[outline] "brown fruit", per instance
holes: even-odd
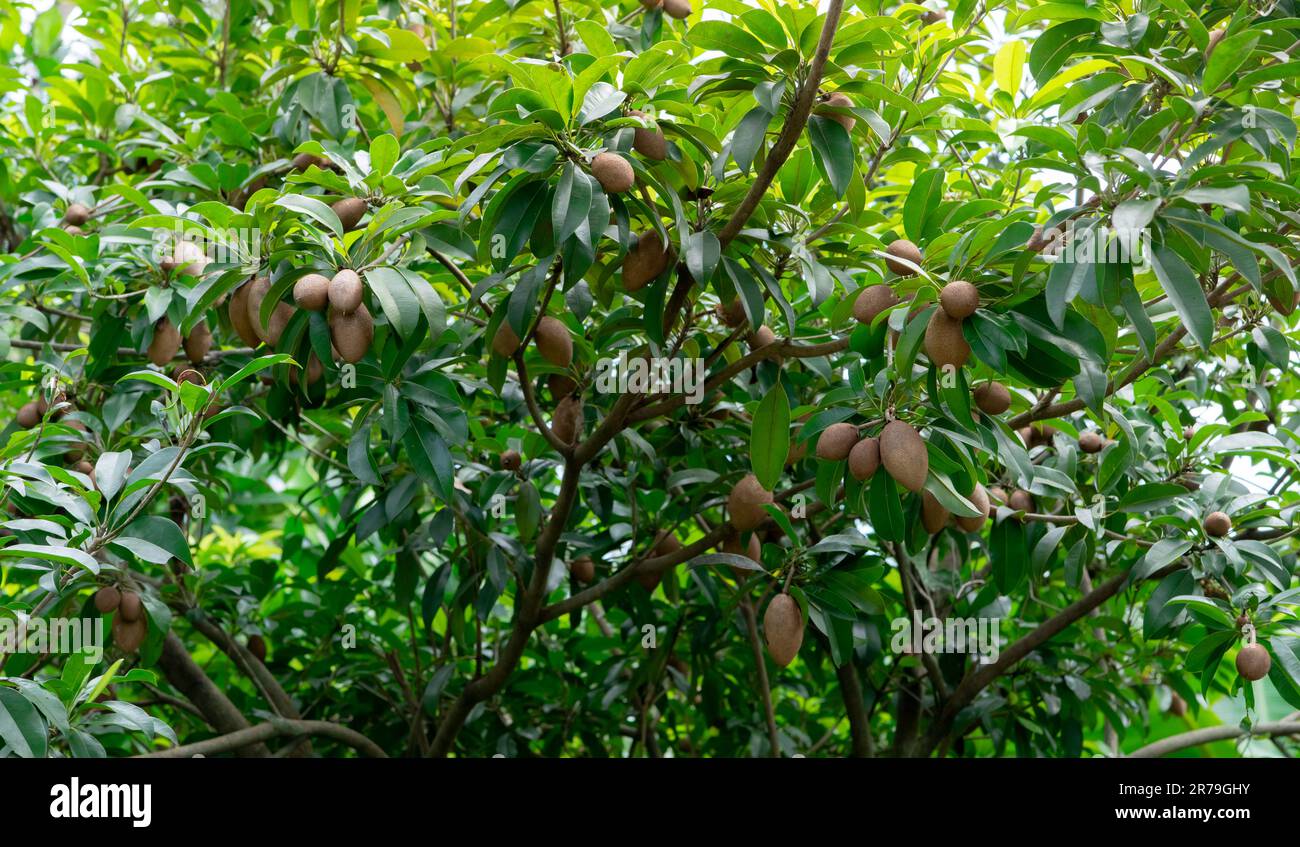
[[[234,292],[227,305],[228,316],[234,329],[243,342],[250,347],[257,347],[260,343],[260,338],[253,329],[253,325],[248,316],[248,298],[252,287],[252,283],[245,283]]]
[[[773,494],[765,489],[753,474],[746,474],[733,488],[729,495],[727,505],[730,522],[736,529],[742,532],[756,529],[769,517],[763,506],[774,502]]]
[[[179,384],[187,382],[197,385],[203,385],[207,382],[201,372],[191,367],[184,365],[178,365],[173,371],[171,376],[174,381]]]
[[[330,306],[334,309],[346,313],[352,313],[362,304],[364,289],[361,279],[357,273],[350,269],[340,269],[328,283],[327,294]]]
[[[861,482],[866,481],[872,478],[880,465],[880,450],[879,439],[874,437],[866,437],[858,441],[851,450],[848,457],[849,469],[854,478]]]
[[[1238,616],[1235,620],[1236,627],[1240,630],[1250,623],[1250,617],[1244,613]]]
[[[277,345],[288,323],[296,313],[294,307],[284,302],[277,302],[267,323],[266,341],[272,346]]]
[[[344,232],[348,232],[356,228],[367,210],[367,205],[364,199],[354,197],[342,199],[332,204],[331,208],[339,218]]]
[[[1085,453],[1092,454],[1099,453],[1105,446],[1107,440],[1098,433],[1091,431],[1085,431],[1078,436],[1078,445],[1081,451]]]
[[[948,366],[960,369],[969,359],[971,349],[962,332],[962,322],[951,318],[941,309],[935,309],[926,328],[924,344],[927,355],[935,366],[942,369]]]
[[[114,643],[121,651],[128,653],[134,653],[142,646],[147,635],[147,623],[143,618],[130,621],[126,620],[120,610],[114,618],[111,629]]]
[[[161,367],[170,362],[177,354],[181,347],[182,340],[179,332],[169,319],[164,317],[156,325],[153,337],[147,351],[147,356],[152,363]]]
[[[663,161],[667,155],[666,139],[661,130],[657,128],[650,129],[637,127],[634,131],[634,137],[633,148],[645,158],[655,161]],[[650,118],[647,114],[639,110],[630,110],[628,114],[640,118]]]
[[[492,342],[492,348],[498,355],[508,358],[513,356],[519,349],[522,342],[507,320],[503,319],[497,330]]]
[[[629,293],[636,292],[660,276],[667,267],[670,259],[669,255],[657,230],[652,229],[642,234],[624,257],[622,263],[622,274],[624,290]]]
[[[330,278],[318,273],[308,273],[296,281],[293,290],[293,297],[296,304],[299,308],[310,311],[322,311],[329,302]]]
[[[991,507],[990,499],[984,486],[977,482],[972,492],[967,499],[982,513],[978,516],[970,517],[957,517],[956,522],[961,529],[967,532],[979,532],[987,520]]]
[[[78,226],[69,225],[64,227],[64,231],[71,236],[81,236],[85,234],[84,230]]]
[[[89,461],[81,460],[74,465],[74,470],[90,478],[92,486],[96,484],[94,467]]]
[[[1025,490],[1017,489],[1011,493],[1007,500],[1007,506],[1014,511],[1020,512],[1033,513],[1035,508],[1035,503],[1031,494]]]
[[[947,19],[944,11],[932,10],[924,13],[921,18],[924,24],[929,25],[940,23]]]
[[[1217,538],[1226,536],[1230,531],[1232,527],[1231,520],[1228,515],[1220,511],[1216,511],[1209,514],[1204,520],[1204,529],[1207,535],[1211,537]]]
[[[561,320],[548,315],[539,320],[534,337],[538,350],[547,361],[559,367],[568,367],[573,361],[573,343],[568,329]]]
[[[1000,486],[993,486],[987,489],[991,502],[997,504],[1005,505],[1008,500],[1008,493]]]
[[[1168,712],[1176,717],[1182,717],[1186,715],[1187,711],[1187,702],[1178,694],[1174,691],[1171,695],[1170,706],[1169,704]]]
[[[574,392],[577,386],[575,381],[571,378],[563,374],[551,374],[548,378],[547,385],[553,399],[557,401]]]
[[[1008,388],[999,382],[992,381],[977,386],[973,393],[977,408],[985,414],[996,415],[1003,413],[1010,407],[1011,397]]]
[[[97,591],[94,596],[93,601],[96,608],[100,613],[110,613],[118,609],[122,598],[121,592],[115,586],[104,586]]]
[[[89,220],[92,210],[83,204],[79,203],[71,203],[67,208],[63,217],[63,223],[78,227],[84,224]]]
[[[787,593],[775,595],[764,613],[764,632],[769,654],[778,666],[785,667],[789,665],[799,651],[803,639],[804,629],[801,611],[797,602]]]
[[[765,325],[760,327],[750,335],[748,340],[751,350],[756,350],[767,346],[776,343],[777,338],[773,330],[769,326]],[[781,363],[782,356],[771,357],[774,362]]]
[[[294,156],[291,162],[291,170],[306,171],[314,165],[319,169],[326,169],[329,165],[329,160],[304,152]]]
[[[855,299],[853,307],[853,314],[858,323],[869,324],[881,313],[897,305],[902,302],[889,286],[882,284],[878,284],[864,287]]]
[[[313,351],[309,356],[305,370],[306,372],[306,381],[308,385],[313,385],[321,379],[324,375],[324,367],[321,361]],[[289,370],[289,379],[291,384],[295,387],[299,385],[299,374],[300,368],[291,368]]]
[[[889,475],[906,489],[914,493],[922,492],[928,473],[928,454],[925,443],[915,428],[899,419],[887,423],[879,437],[881,460]]]
[[[963,281],[954,281],[945,285],[940,293],[940,305],[949,318],[960,321],[971,315],[978,309],[980,301],[978,289],[973,284]]]
[[[202,320],[193,327],[190,333],[184,340],[183,344],[186,355],[192,364],[201,364],[211,350],[212,344],[212,334],[205,320]]]
[[[858,429],[855,425],[848,423],[837,423],[829,426],[820,434],[815,451],[818,458],[833,461],[842,461],[847,459],[852,449],[859,442]]]
[[[199,244],[188,240],[181,240],[174,245],[173,250],[169,258],[162,261],[159,266],[166,272],[179,271],[182,275],[200,276],[209,262],[206,252]]]
[[[590,556],[581,556],[569,563],[569,570],[574,579],[580,583],[586,584],[592,582],[595,576],[594,563]]]
[[[571,394],[559,401],[552,418],[552,431],[565,445],[573,445],[582,431],[583,417],[583,402],[577,394]]]
[[[521,466],[522,460],[519,452],[512,449],[508,449],[499,455],[500,466],[505,470],[510,471],[517,471]]]
[[[1268,674],[1271,667],[1271,656],[1265,647],[1258,643],[1244,645],[1237,655],[1235,662],[1239,674],[1245,679],[1253,682],[1264,678]]]
[[[22,405],[18,410],[16,414],[16,422],[19,427],[23,429],[31,429],[38,425],[41,421],[42,415],[36,402],[31,401]]]
[[[740,543],[740,534],[738,533],[730,536],[722,545],[722,552],[746,557],[757,563],[761,562],[761,542],[757,534],[751,533],[747,544],[743,548]]]
[[[673,565],[664,564],[649,566],[643,561],[638,567],[636,579],[648,592],[653,592],[661,581],[663,576]],[[674,535],[666,535],[653,547],[653,557],[658,558],[674,554],[681,550],[683,545]]]
[[[850,115],[827,112],[823,116],[838,123],[847,131],[851,133],[856,123],[856,118]],[[824,101],[827,106],[835,107],[852,108],[854,104],[848,96],[841,92],[834,92]]]
[[[906,239],[897,239],[887,246],[886,253],[891,257],[907,260],[918,266],[922,263],[923,258],[920,250],[915,244]],[[886,264],[889,270],[899,276],[912,276],[916,273],[913,269],[892,258],[886,258]]]
[[[250,654],[260,662],[265,662],[267,657],[267,647],[264,639],[261,635],[253,634],[248,637],[247,642],[247,648]]]
[[[608,194],[616,194],[625,192],[632,188],[635,182],[635,175],[631,164],[624,158],[618,154],[607,152],[603,152],[596,155],[591,162],[591,171],[604,190]]]
[[[128,622],[134,622],[140,619],[143,614],[143,604],[139,595],[133,591],[122,592],[118,608],[118,613],[122,618]]]
[[[353,314],[335,313],[330,316],[331,337],[335,348],[344,361],[354,364],[362,360],[369,350],[374,336],[373,318],[363,304]]]
[[[738,298],[725,305],[720,304],[717,310],[717,313],[724,324],[731,328],[739,327],[747,321],[747,315],[741,300]]]
[[[927,533],[932,535],[938,533],[946,526],[951,514],[929,491],[923,490],[921,494],[922,500],[921,516],[923,525]]]
[[[265,277],[257,277],[248,284],[248,292],[246,302],[248,323],[260,341],[266,341],[268,327],[262,323],[260,314],[263,303],[269,292],[271,285],[269,278]]]
[[[666,14],[677,19],[685,19],[691,14],[692,8],[690,0],[663,0],[663,9]]]

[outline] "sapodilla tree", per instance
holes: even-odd
[[[1144,750],[1153,706],[1180,697],[1191,720],[1226,698],[1300,706],[1290,589],[1295,585],[1295,197],[1285,181],[1297,141],[1282,8],[1100,8],[1065,21],[1030,2],[886,10],[870,20],[839,2],[707,11],[681,0],[603,8],[522,4],[507,14],[474,0],[444,11],[399,4],[233,4],[228,15],[159,30],[88,13],[76,62],[7,55],[49,79],[3,100],[10,173],[0,186],[12,426],[0,459],[30,480],[6,495],[16,591],[3,602],[36,614],[111,613],[115,660],[150,670],[180,709],[140,691],[136,675],[113,687],[188,738],[225,739],[226,752],[266,756],[290,741],[240,746],[237,732],[261,709],[292,730],[303,702],[332,729],[311,742],[323,751],[427,755],[778,755],[831,733],[819,751],[837,755],[1107,755]],[[922,611],[952,623],[995,614],[1015,620],[995,661],[894,651],[891,625]],[[55,691],[68,663],[13,654],[0,672]],[[675,366],[669,390],[600,377],[617,360]],[[121,731],[96,735],[112,756],[156,752],[171,742]],[[37,708],[38,732],[59,755],[82,750]],[[202,323],[212,342],[204,355],[174,362]],[[360,650],[340,646],[340,620],[356,615]],[[810,694],[847,719],[785,706]],[[109,612],[92,600],[111,587],[122,596]],[[168,240],[197,229],[203,249]]]

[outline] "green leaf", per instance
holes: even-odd
[[[820,171],[827,177],[837,197],[843,197],[853,177],[855,160],[855,150],[848,131],[838,122],[826,117],[815,115],[809,119],[807,128],[815,159]]]
[[[46,758],[48,745],[48,730],[44,717],[32,704],[18,692],[6,687],[0,687],[0,738],[21,758]]]
[[[1155,246],[1150,259],[1155,273],[1162,287],[1181,318],[1189,334],[1202,349],[1209,350],[1213,337],[1213,316],[1205,295],[1195,275],[1182,257],[1163,244]]]
[[[790,412],[785,389],[779,383],[761,400],[755,412],[751,423],[750,446],[751,467],[760,484],[769,492],[774,489],[781,476],[789,450],[790,440]]]

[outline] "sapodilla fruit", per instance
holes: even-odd
[[[862,482],[869,480],[874,476],[880,465],[880,452],[879,439],[874,437],[866,437],[858,441],[851,450],[848,457],[848,463],[850,472],[857,481]]]
[[[539,320],[534,336],[538,350],[547,361],[559,367],[568,367],[573,361],[573,343],[568,329],[562,321],[547,314]]]
[[[886,470],[895,481],[913,493],[922,492],[928,473],[928,454],[925,443],[915,428],[900,419],[887,423],[879,436],[881,460]]]
[[[42,415],[36,402],[31,401],[22,405],[17,411],[15,420],[18,426],[23,429],[31,429],[38,425],[42,419]]]
[[[118,614],[125,620],[129,622],[134,622],[140,619],[143,613],[143,604],[139,595],[134,592],[128,591],[122,593],[118,608]]]
[[[583,404],[581,398],[575,394],[571,394],[559,401],[553,414],[551,427],[553,432],[561,442],[567,445],[573,444],[582,430],[583,416]]]
[[[519,349],[522,342],[507,320],[503,319],[498,328],[492,340],[492,348],[498,355],[508,358],[513,356]]]
[[[855,299],[853,307],[853,315],[858,322],[864,324],[871,324],[878,315],[902,302],[889,286],[882,284],[877,284],[863,288]]]
[[[855,425],[848,423],[837,423],[829,426],[820,434],[816,447],[816,454],[818,458],[831,461],[842,461],[848,458],[849,454],[858,441],[858,429]]]
[[[886,249],[888,256],[909,261],[918,266],[922,263],[923,257],[918,247],[908,239],[897,239],[889,244]],[[917,272],[893,258],[886,258],[886,265],[890,271],[900,276],[911,276]]]
[[[921,494],[921,517],[923,526],[927,533],[932,535],[938,533],[946,526],[951,514],[929,491],[923,490]]]
[[[1010,407],[1011,397],[1008,388],[1000,382],[992,381],[979,385],[973,392],[977,408],[985,414],[996,415],[1003,413]]]
[[[182,340],[179,332],[167,317],[162,317],[155,327],[153,338],[147,350],[147,356],[152,363],[160,367],[165,365],[173,359],[181,348]]]
[[[592,582],[595,576],[594,563],[590,556],[581,556],[569,563],[569,570],[574,579],[580,583],[585,584]]]
[[[1008,507],[1014,511],[1030,513],[1034,512],[1035,504],[1033,496],[1028,492],[1021,489],[1017,489],[1011,493],[1006,502]]]
[[[727,508],[730,521],[733,527],[742,532],[754,530],[768,518],[768,513],[763,507],[774,502],[773,494],[765,489],[753,474],[746,474],[733,488],[728,497]]]
[[[345,313],[354,312],[362,303],[364,288],[360,277],[354,270],[344,268],[338,271],[329,282],[327,292],[329,303],[332,308]]]
[[[927,355],[935,366],[941,369],[950,366],[957,368],[963,367],[969,358],[971,349],[962,332],[962,322],[951,318],[941,308],[934,311],[926,328],[924,344]]]
[[[114,643],[120,650],[126,653],[134,653],[142,646],[147,635],[147,623],[143,618],[127,621],[119,610],[112,623],[111,630]]]
[[[1081,451],[1085,453],[1092,454],[1098,453],[1104,448],[1106,441],[1100,434],[1092,431],[1085,431],[1078,436],[1078,445]]]
[[[284,302],[277,302],[268,320],[265,340],[272,346],[277,345],[285,329],[295,313],[294,307]]]
[[[569,376],[562,374],[551,374],[547,380],[547,385],[553,399],[557,402],[564,397],[573,393],[577,387],[576,382]]]
[[[1221,511],[1215,511],[1206,516],[1203,526],[1207,535],[1211,537],[1218,538],[1226,536],[1230,531],[1232,527],[1231,520],[1227,514]]]
[[[210,352],[212,345],[212,334],[205,320],[200,320],[192,329],[189,335],[184,339],[183,346],[187,357],[192,364],[201,364]]]
[[[1269,656],[1269,650],[1262,644],[1247,644],[1236,656],[1236,671],[1251,682],[1255,682],[1269,675],[1269,669],[1273,664],[1273,656]]]
[[[1258,643],[1244,645],[1237,655],[1235,662],[1238,673],[1245,679],[1253,682],[1262,679],[1267,676],[1271,667],[1271,656],[1265,647]]]
[[[722,545],[722,552],[745,557],[757,563],[761,561],[761,541],[756,533],[751,533],[747,544],[742,548],[740,541],[740,532],[730,536]]]
[[[667,155],[667,146],[664,134],[657,128],[647,128],[635,127],[633,148],[644,157],[653,161],[663,161]],[[640,118],[650,118],[645,112],[638,110],[630,110],[628,114]]]
[[[332,204],[331,208],[339,219],[344,232],[348,232],[356,228],[367,210],[367,205],[365,199],[352,197],[342,199]]]
[[[74,202],[68,206],[63,217],[63,223],[79,227],[87,222],[92,212],[91,209],[83,204]]]
[[[663,0],[663,9],[666,14],[676,19],[686,19],[692,12],[692,6],[690,0]]]
[[[608,194],[616,194],[625,192],[632,188],[635,182],[635,175],[631,164],[625,159],[617,154],[608,152],[603,152],[596,155],[591,162],[591,171],[604,190]]]
[[[740,299],[736,298],[725,305],[719,304],[717,311],[718,316],[726,326],[734,328],[738,327],[745,323],[748,319],[743,305]]]
[[[854,105],[852,100],[845,94],[837,91],[829,95],[825,101],[825,106],[850,108]],[[851,133],[856,123],[856,118],[850,115],[827,112],[823,116],[838,123],[847,131]]]
[[[954,281],[945,285],[940,293],[940,303],[943,310],[950,318],[960,321],[971,315],[979,308],[979,290],[971,283],[963,281]]]
[[[171,272],[179,269],[181,274],[193,276],[200,276],[209,261],[206,253],[200,245],[192,241],[186,240],[181,240],[174,245],[171,255],[160,263],[160,267],[166,272]]]
[[[95,593],[93,602],[97,610],[101,613],[110,613],[117,610],[120,604],[122,597],[121,593],[115,586],[104,586]]]
[[[248,286],[248,292],[246,302],[248,322],[260,341],[266,341],[266,333],[267,327],[261,323],[261,311],[262,305],[270,290],[271,283],[268,277],[256,277]]]
[[[248,346],[257,347],[261,340],[254,330],[248,315],[248,300],[252,282],[241,285],[234,293],[227,304],[227,313],[232,325],[240,339]]]
[[[631,293],[636,292],[660,276],[667,267],[670,257],[657,230],[652,229],[640,235],[622,261],[622,274],[624,291]]]
[[[642,562],[637,569],[636,579],[646,591],[651,592],[659,585],[663,576],[672,566],[668,565],[649,566],[646,562]],[[669,534],[660,540],[653,549],[653,557],[657,558],[674,554],[681,550],[683,545],[674,535]]]
[[[510,471],[517,471],[521,466],[522,460],[519,452],[512,449],[508,449],[499,455],[500,466],[505,470]]]
[[[770,656],[779,667],[786,667],[791,663],[799,651],[804,635],[804,629],[801,611],[797,602],[787,593],[775,595],[764,613],[764,634]]]
[[[977,482],[971,494],[967,499],[982,513],[978,516],[966,517],[956,517],[956,522],[961,529],[967,532],[977,532],[981,530],[987,520],[991,506],[990,499],[984,485]]]
[[[295,282],[293,293],[294,302],[299,308],[309,311],[322,311],[329,303],[329,291],[331,283],[330,278],[318,273],[308,273]]]
[[[346,362],[354,364],[362,360],[369,350],[374,337],[374,325],[372,317],[363,304],[354,313],[332,313],[329,320],[333,345],[342,359]]]
[[[247,649],[251,655],[260,662],[265,663],[267,656],[267,648],[265,640],[261,635],[253,634],[248,637],[247,642]]]

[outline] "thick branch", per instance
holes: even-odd
[[[183,758],[242,750],[253,744],[264,748],[265,742],[278,737],[302,738],[310,736],[321,736],[340,742],[371,758],[387,758],[387,754],[375,743],[363,735],[347,727],[327,721],[275,719],[258,725],[249,727],[207,740],[142,755],[134,758]]]
[[[1288,735],[1300,735],[1300,721],[1294,720],[1300,713],[1295,713],[1285,721],[1256,724],[1249,732],[1236,725],[1225,725],[1199,729],[1161,739],[1145,746],[1128,755],[1128,758],[1156,758],[1178,751],[1218,741],[1238,738],[1245,735],[1274,737]]]

